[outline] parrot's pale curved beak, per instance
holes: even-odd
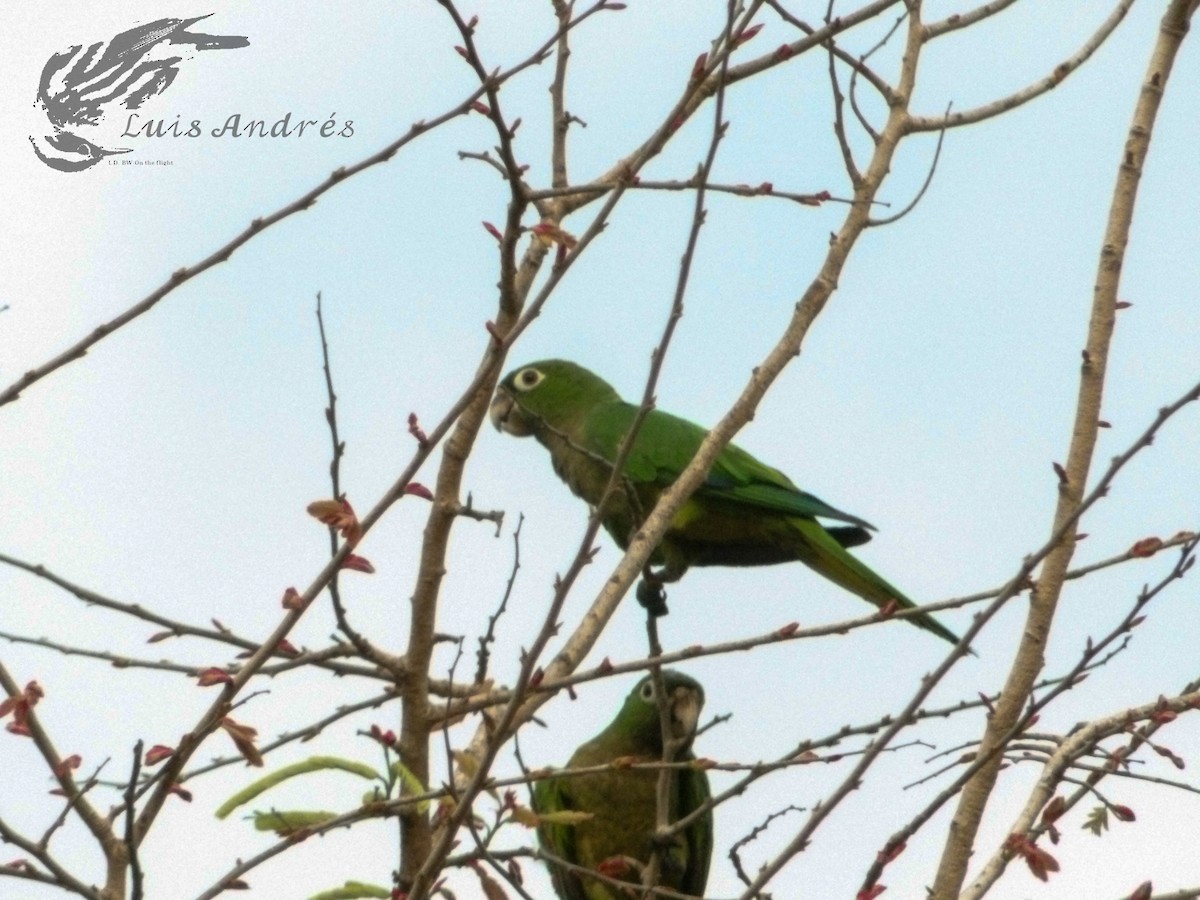
[[[690,740],[694,735],[699,722],[703,701],[702,695],[693,688],[686,686],[677,686],[674,690],[671,697],[671,729],[675,738],[681,740]]]
[[[532,431],[525,422],[513,398],[503,387],[497,389],[489,408],[489,418],[496,429],[519,437],[531,436]]]

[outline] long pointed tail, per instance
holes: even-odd
[[[789,518],[796,539],[794,549],[798,559],[820,574],[854,594],[881,608],[893,600],[902,608],[911,608],[917,605],[896,588],[844,549],[837,539],[814,519]],[[954,644],[958,643],[959,638],[930,615],[922,614],[905,618],[913,624]]]

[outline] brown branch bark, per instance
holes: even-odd
[[[929,23],[926,27],[926,36],[930,39],[952,31],[958,30],[975,24],[1000,12],[1014,4],[1017,0],[992,0],[966,13],[956,14],[940,21]]]

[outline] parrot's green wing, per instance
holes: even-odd
[[[546,778],[535,783],[533,791],[533,808],[539,815],[573,809],[574,805],[567,791],[567,779],[557,778]],[[541,844],[557,857],[575,864],[579,862],[575,841],[575,826],[543,822],[539,822],[537,829]],[[579,879],[569,873],[563,872],[551,862],[550,867],[553,886],[561,900],[588,900]]]
[[[774,542],[762,540],[761,532],[754,540],[738,542],[735,524],[729,540],[694,543],[681,552],[686,563],[704,565],[765,564],[797,558],[837,584],[881,608],[894,600],[902,609],[916,605],[912,600],[844,549],[868,542],[870,523],[827,504],[819,498],[801,490],[781,472],[766,465],[734,444],[720,452],[707,478],[694,495],[696,517],[702,525],[707,515],[724,512],[738,519],[752,519],[761,514],[780,518]],[[708,432],[689,421],[655,410],[646,415],[628,457],[624,472],[631,482],[664,488],[674,482],[693,457]],[[611,463],[636,416],[638,408],[618,400],[595,405],[583,429],[584,450]],[[958,638],[927,614],[910,621],[954,644]],[[828,528],[816,519],[832,519],[851,525]],[[686,523],[689,514],[687,508],[681,514]]]
[[[762,463],[736,445],[729,445],[719,455],[697,495],[703,497],[787,515],[844,521],[865,529],[874,528],[864,520],[833,507],[811,494],[800,490],[781,472]],[[624,474],[634,482],[667,486],[674,482],[694,456],[707,433],[703,427],[659,410],[653,410],[645,418],[626,462]],[[588,416],[584,433],[584,449],[610,462],[614,462],[622,440],[633,424],[638,408],[621,401],[599,404]],[[864,542],[857,532],[847,538],[858,543]]]
[[[713,846],[713,818],[710,810],[684,831],[687,848],[687,864],[680,888],[684,893],[702,896],[706,885]],[[679,774],[679,819],[691,813],[710,798],[710,790],[707,775],[702,769],[690,770],[681,770]]]

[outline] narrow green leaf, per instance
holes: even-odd
[[[418,795],[427,793],[427,789],[421,782],[410,770],[397,760],[391,766],[393,774],[399,778],[410,795]],[[417,804],[419,812],[426,813],[430,806],[429,800],[423,800]]]
[[[379,886],[352,881],[348,881],[342,887],[322,892],[307,899],[310,900],[359,900],[359,898],[381,898],[387,900],[392,896],[390,890]]]
[[[266,791],[288,779],[299,775],[328,770],[336,770],[348,772],[366,779],[374,779],[381,778],[379,772],[367,764],[338,757],[316,756],[279,769],[252,783],[228,799],[216,812],[217,818],[224,819],[233,811]]]
[[[253,813],[254,827],[259,831],[274,831],[282,836],[286,836],[304,828],[316,826],[335,818],[338,814],[328,811],[289,810],[274,810]]]

